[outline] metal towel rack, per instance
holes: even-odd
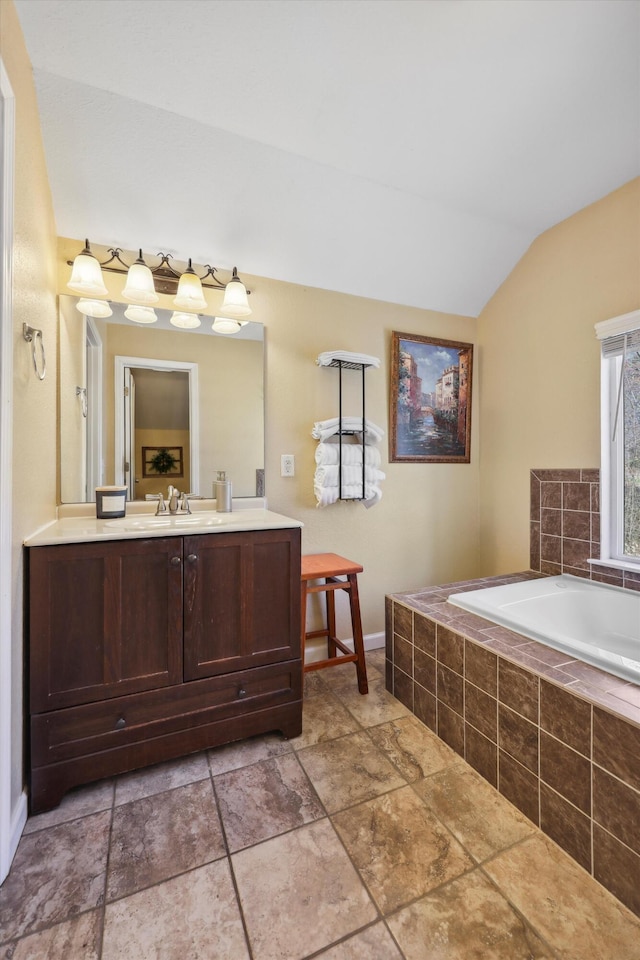
[[[35,373],[39,380],[44,380],[46,375],[46,358],[43,340],[42,330],[29,326],[25,321],[23,324],[23,336],[24,340],[32,345],[32,357]],[[36,349],[36,345],[39,341],[40,347],[40,354],[41,364],[39,365]]]

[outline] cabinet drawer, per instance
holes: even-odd
[[[300,700],[302,695],[301,664],[299,660],[280,663],[138,694],[31,716],[31,763],[36,767],[117,747],[195,727],[218,719],[239,718],[253,711]]]

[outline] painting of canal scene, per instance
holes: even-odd
[[[392,356],[390,462],[468,463],[470,459],[471,400],[473,344],[392,332]]]

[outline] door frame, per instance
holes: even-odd
[[[125,441],[124,419],[125,415],[125,400],[123,388],[125,367],[134,367],[165,371],[187,372],[189,376],[189,413],[190,449],[191,491],[183,491],[199,494],[199,406],[198,363],[123,356],[115,356],[114,384],[115,400],[114,446],[115,450],[115,483],[123,486],[126,482],[124,469]]]
[[[91,501],[95,494],[95,488],[104,483],[104,458],[102,420],[103,414],[103,342],[93,318],[86,317],[85,330],[85,385],[87,393],[86,448],[86,467],[85,472],[86,480],[85,501]]]
[[[12,519],[13,511],[12,486],[13,390],[13,314],[12,307],[15,141],[15,97],[4,63],[0,57],[0,155],[2,159],[0,185],[0,487],[5,493],[0,498],[0,884],[7,876],[26,818],[25,796],[22,792],[14,811],[11,804],[13,675],[12,662]]]

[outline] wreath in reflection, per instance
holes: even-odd
[[[161,475],[164,475],[175,469],[177,462],[176,458],[165,448],[161,448],[150,460],[149,462],[154,471]]]

